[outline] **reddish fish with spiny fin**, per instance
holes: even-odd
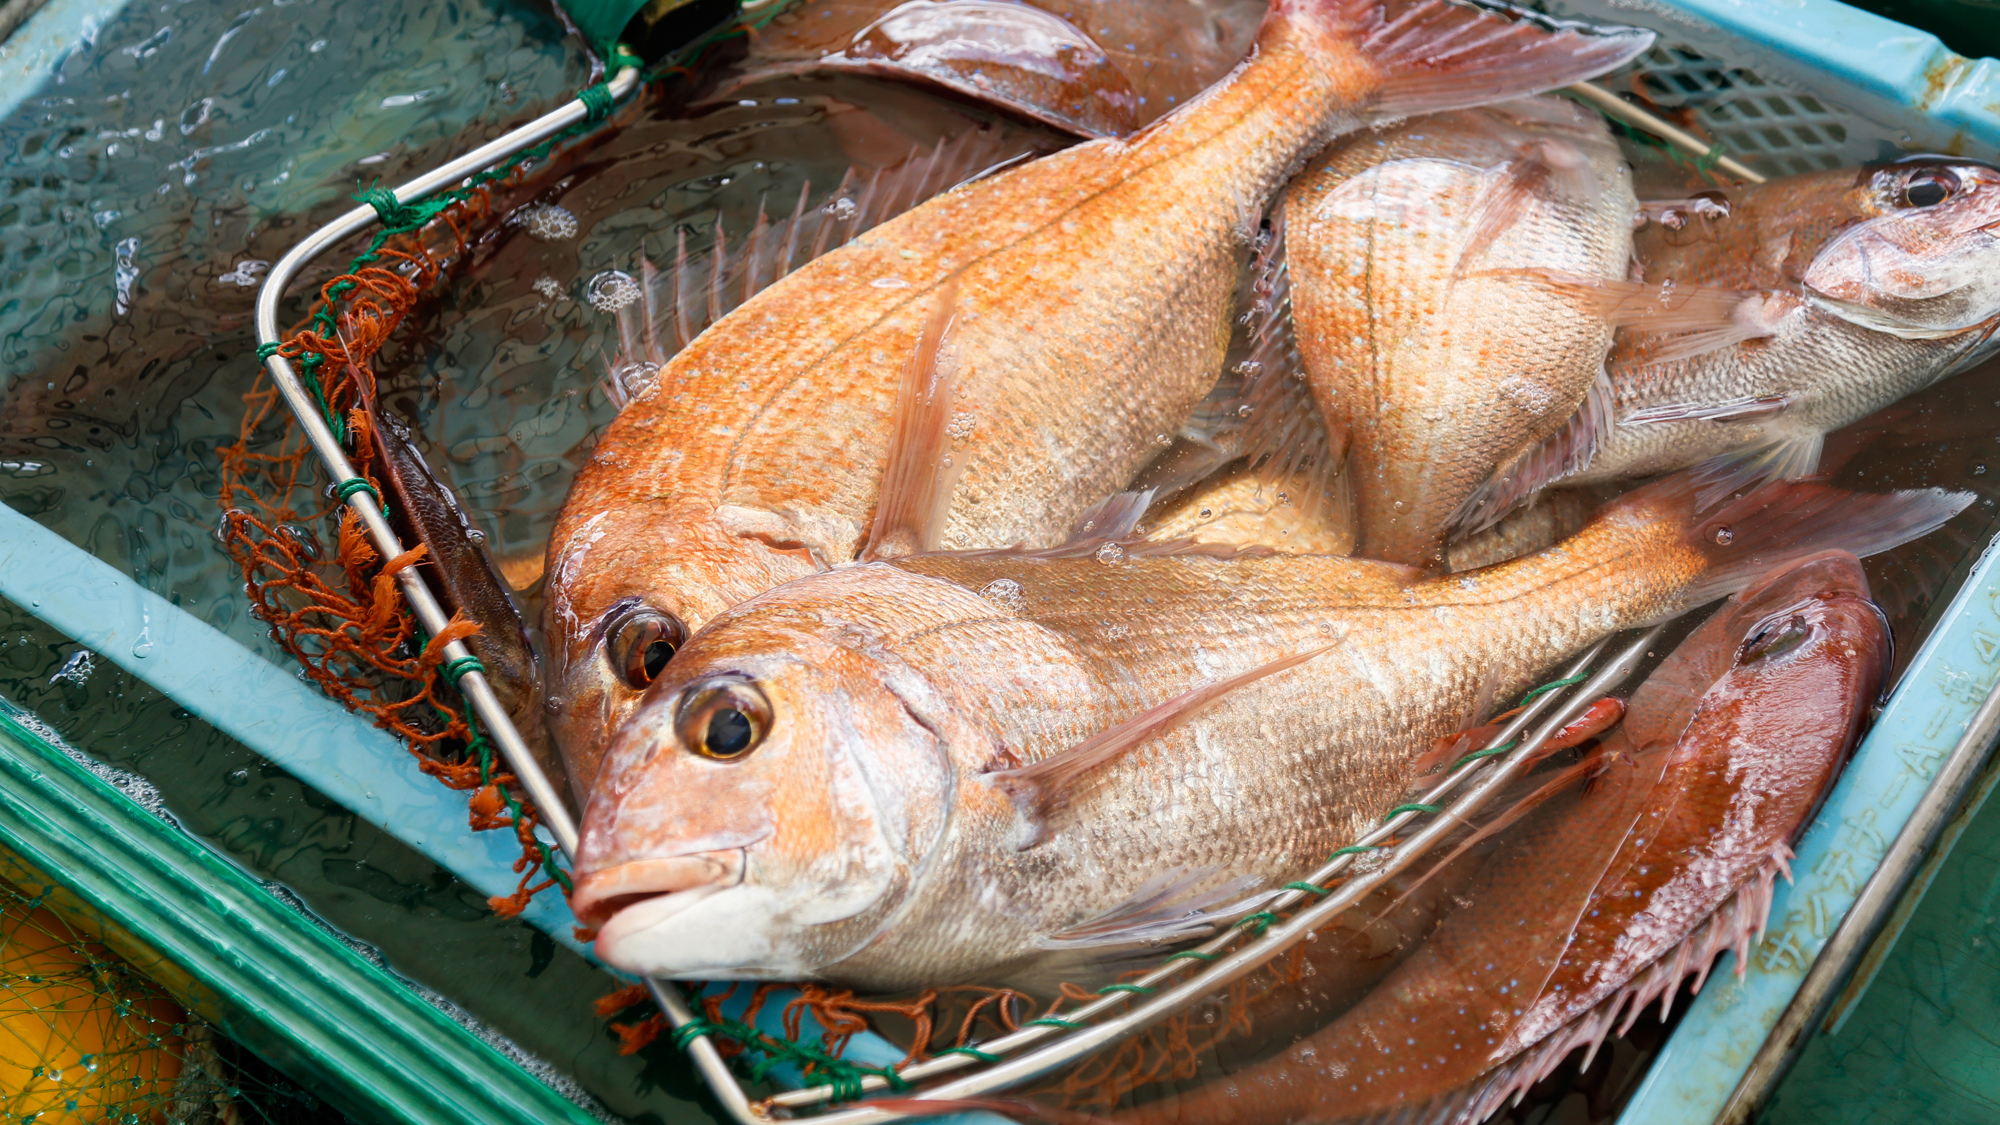
[[[1622,1031],[1655,998],[1664,1006],[1690,974],[1698,989],[1716,955],[1733,948],[1741,961],[1766,924],[1775,876],[1787,873],[1790,846],[1829,788],[1879,692],[1890,661],[1889,631],[1854,555],[1828,552],[1800,560],[1737,596],[1686,639],[1631,699],[1626,724],[1605,742],[1603,771],[1586,792],[1561,794],[1523,820],[1465,891],[1471,905],[1446,920],[1424,946],[1354,1009],[1273,1059],[1197,1090],[1135,1109],[1128,1119],[1146,1122],[1397,1122],[1406,1125],[1474,1125],[1551,1072],[1573,1048],[1595,1049],[1614,1028]]]
[[[707,619],[782,582],[863,557],[884,512],[930,509],[884,493],[893,433],[945,431],[957,479],[934,522],[896,539],[960,549],[1055,543],[1091,503],[1122,488],[1213,385],[1224,357],[1245,230],[1295,166],[1332,136],[1414,113],[1491,101],[1568,83],[1622,64],[1652,42],[1651,32],[1557,27],[1444,0],[1279,0],[1262,24],[1252,57],[1201,95],[1130,138],[1091,141],[943,194],[794,271],[712,325],[633,395],[579,471],[550,540],[546,616],[551,671],[550,718],[574,778],[584,785],[677,646]],[[953,279],[959,288],[930,379],[906,380],[905,367]],[[899,428],[897,413],[925,413],[924,423]]]

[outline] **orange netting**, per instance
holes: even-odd
[[[397,575],[424,559],[423,544],[384,561],[343,496],[315,495],[310,444],[260,363],[236,443],[219,448],[223,544],[242,571],[253,614],[268,624],[271,636],[327,694],[404,739],[424,772],[454,789],[472,791],[467,821],[474,830],[513,829],[522,848],[514,869],[522,876],[513,894],[489,900],[497,913],[516,916],[534,894],[562,880],[535,834],[536,812],[522,799],[515,776],[496,767],[489,745],[445,681],[443,648],[479,629],[456,615],[439,635],[425,637],[397,587]],[[427,292],[435,289],[493,213],[492,185],[478,185],[410,218],[414,228],[379,241],[350,271],[325,283],[311,316],[273,351],[291,361],[337,435],[367,492],[382,496],[369,417],[362,403],[374,400],[372,360]],[[312,530],[338,509],[337,546],[328,558]]]

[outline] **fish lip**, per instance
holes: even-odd
[[[577,876],[570,902],[577,919],[586,926],[600,928],[625,911],[698,888],[710,887],[718,889],[740,883],[744,875],[746,847],[740,847],[634,860]]]

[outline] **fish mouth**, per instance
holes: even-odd
[[[577,877],[570,902],[578,921],[588,927],[601,928],[621,911],[702,888],[719,888],[740,883],[744,872],[745,848],[737,847],[674,856],[630,861]]]

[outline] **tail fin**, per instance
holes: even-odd
[[[1653,45],[1654,33],[1645,30],[1554,21],[1503,5],[1484,7],[1448,0],[1387,0],[1356,20],[1353,3],[1327,5],[1326,0],[1284,0],[1285,15],[1348,23],[1348,33],[1361,32],[1360,52],[1385,74],[1374,116],[1380,120],[1485,104],[1555,89],[1602,74],[1633,59]],[[1335,9],[1339,14],[1304,16],[1306,9]]]
[[[1862,557],[1885,551],[1932,532],[1976,500],[1974,493],[1926,489],[1867,495],[1833,487],[1818,479],[1768,484],[1691,524],[1686,534],[1688,544],[1707,558],[1708,569],[1690,593],[1687,605],[1697,605],[1740,591],[1770,571],[1827,549],[1844,549]],[[1692,516],[1697,480],[1685,472],[1633,493],[1625,502],[1671,501]]]

